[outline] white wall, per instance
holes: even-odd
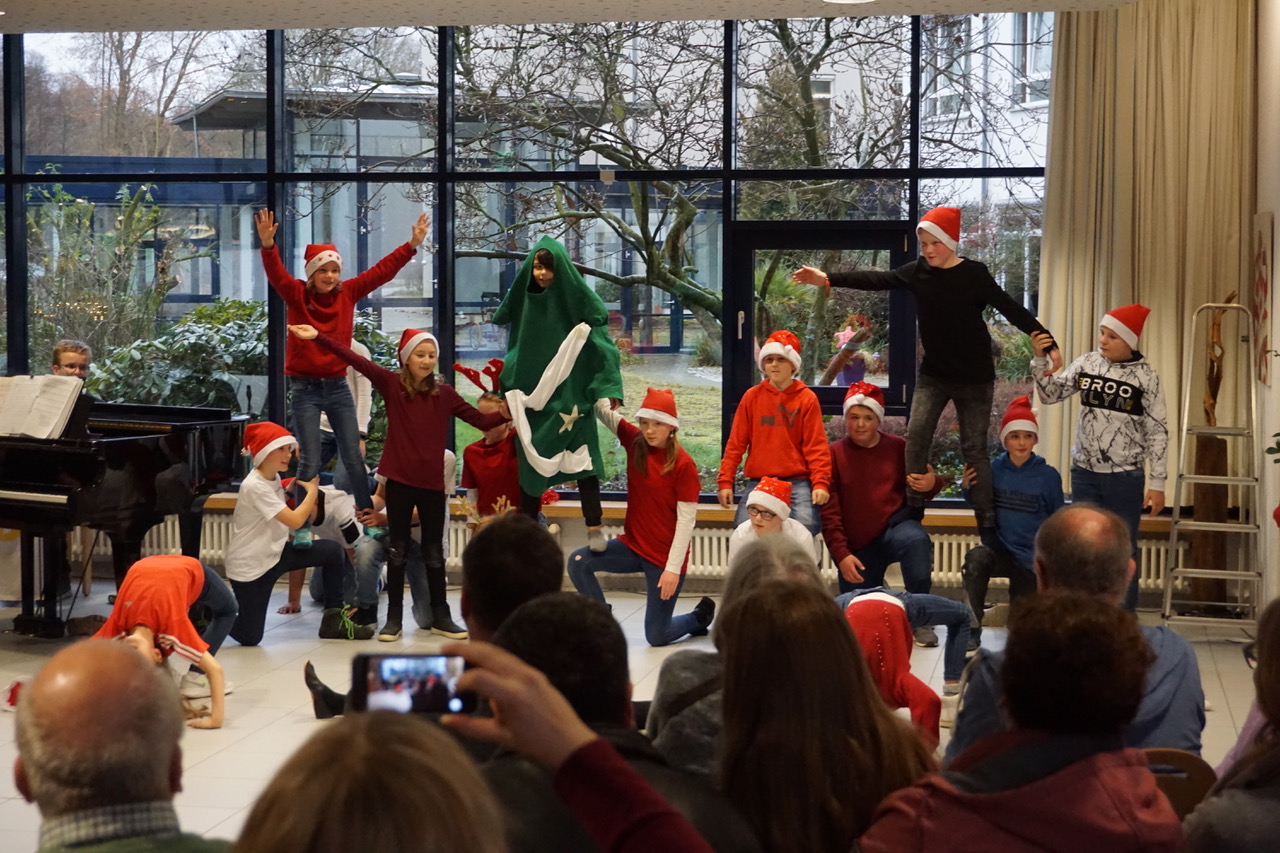
[[[1258,11],[1257,24],[1258,55],[1257,86],[1258,108],[1257,145],[1257,210],[1274,212],[1280,220],[1280,0],[1257,0]],[[1275,526],[1264,516],[1261,554],[1265,581],[1264,592],[1266,601],[1280,594],[1280,537]],[[1280,358],[1273,362],[1273,382],[1270,388],[1260,386],[1259,409],[1261,424],[1260,445],[1270,446],[1272,433],[1280,431]],[[1261,506],[1269,510],[1280,503],[1280,470],[1267,456],[1262,473]],[[1272,338],[1275,342],[1280,324],[1277,320],[1280,303],[1276,293],[1280,278],[1273,275],[1271,310],[1273,327]]]

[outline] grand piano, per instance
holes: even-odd
[[[241,450],[246,417],[223,409],[101,403],[83,398],[87,416],[73,416],[64,437],[52,439],[0,436],[0,527],[21,531],[22,610],[13,622],[16,633],[55,638],[63,636],[65,626],[57,611],[58,584],[54,582],[65,563],[66,533],[79,525],[103,531],[110,539],[117,587],[130,566],[140,558],[144,535],[168,515],[178,515],[182,553],[199,559],[202,504],[211,493],[229,488],[243,473]],[[36,538],[43,540],[45,581],[37,587],[34,555]],[[41,613],[35,609],[39,592]]]

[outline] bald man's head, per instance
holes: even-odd
[[[1035,540],[1035,566],[1041,588],[1071,590],[1108,599],[1120,605],[1134,567],[1130,534],[1124,522],[1115,514],[1096,505],[1080,501],[1058,510],[1041,525]]]
[[[20,695],[15,728],[19,754],[15,768],[17,786],[28,800],[36,802],[45,818],[103,806],[171,799],[179,788],[181,757],[178,742],[183,730],[183,717],[176,688],[166,669],[149,664],[122,642],[86,639],[56,653]]]

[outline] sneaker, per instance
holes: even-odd
[[[953,728],[958,711],[959,695],[951,695],[941,697],[941,711],[939,725],[946,728]]]
[[[312,545],[313,537],[312,532],[309,526],[304,526],[296,530],[292,539],[292,546],[298,549],[309,549]]]
[[[179,691],[183,698],[189,700],[197,700],[211,697],[211,693],[208,678],[206,674],[188,670],[181,678],[179,684]],[[234,684],[229,681],[225,681],[223,691],[225,695],[233,692]]]
[[[402,625],[401,618],[389,615],[387,620],[382,628],[377,634],[377,639],[382,642],[392,642],[399,639],[402,635]]]
[[[358,625],[376,625],[378,621],[378,607],[376,605],[372,607],[357,607],[351,608],[350,613],[351,619]]]
[[[928,648],[936,647],[940,644],[936,633],[932,626],[922,626],[914,630],[914,641],[917,646]]]
[[[692,612],[698,622],[698,627],[689,634],[695,637],[706,636],[709,632],[709,627],[714,618],[716,607],[715,601],[704,595],[694,607]]]
[[[943,691],[943,696],[946,697],[957,696],[960,691],[960,684],[959,680],[954,682],[944,682]]]
[[[448,604],[432,607],[433,617],[432,621],[431,632],[451,639],[468,639],[468,633],[466,629],[453,622],[450,609]]]
[[[320,639],[364,640],[371,639],[377,629],[372,625],[359,625],[351,617],[351,612],[346,608],[337,607],[324,609],[318,633]]]
[[[376,541],[382,541],[388,536],[388,529],[380,526],[365,526],[365,534]]]
[[[587,533],[588,548],[593,552],[600,553],[606,550],[608,541],[599,527],[588,528]]]

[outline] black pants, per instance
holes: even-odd
[[[333,540],[315,539],[310,548],[300,549],[287,542],[277,563],[257,579],[250,581],[230,581],[239,609],[239,613],[229,635],[243,646],[256,646],[261,642],[271,594],[278,578],[294,570],[315,566],[322,572],[325,608],[341,607],[345,573],[354,571],[342,545]]]
[[[446,497],[444,491],[419,488],[388,479],[386,483],[386,512],[388,520],[387,583],[388,618],[402,618],[406,568],[411,540],[413,510],[417,509],[421,531],[421,547],[429,595],[434,608],[446,603],[446,580],[442,546],[444,513]]]
[[[1010,580],[1009,597],[1011,603],[1020,596],[1035,593],[1037,586],[1035,574],[1018,563],[1011,553],[1004,548],[980,545],[971,549],[966,556],[962,569],[963,584],[978,625],[972,636],[977,636],[980,632],[986,595],[991,577],[1006,577]]]

